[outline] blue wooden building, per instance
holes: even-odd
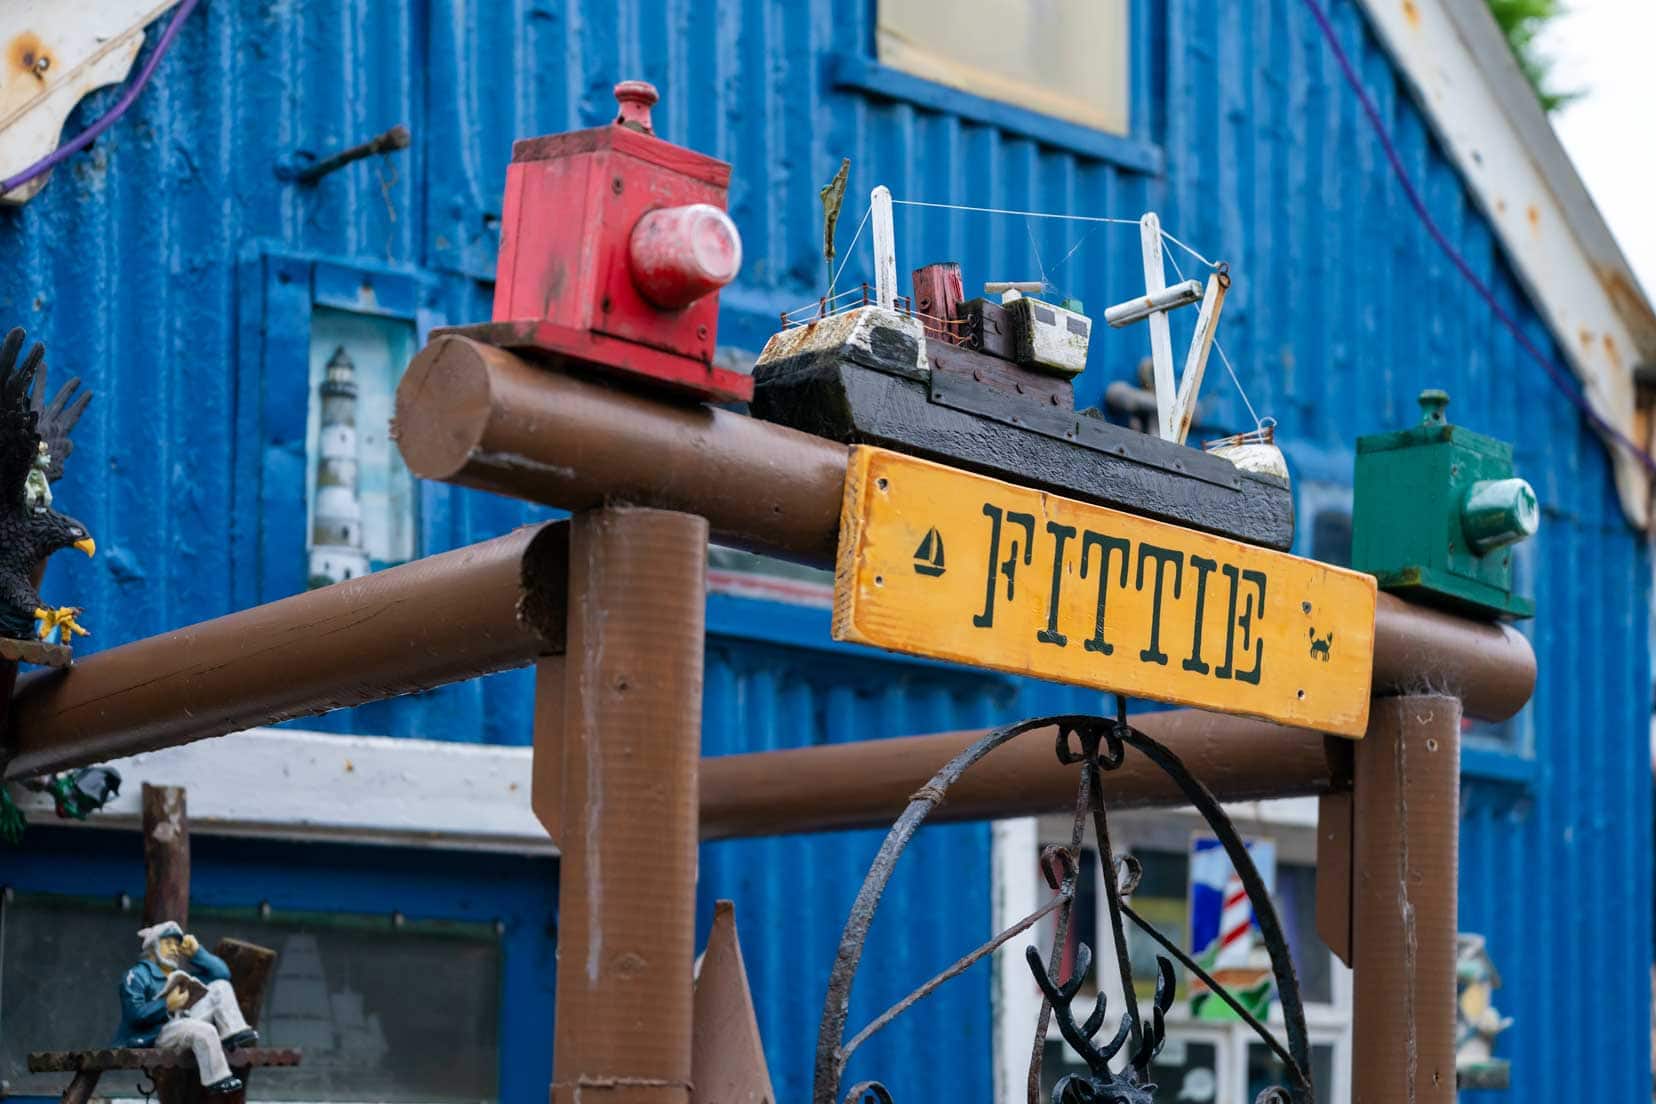
[[[854,164],[842,249],[874,183],[932,207],[899,207],[898,252],[908,261],[960,260],[969,280],[1044,277],[1097,309],[1142,287],[1136,230],[961,209],[1123,217],[1155,209],[1172,233],[1236,273],[1219,336],[1233,371],[1210,370],[1199,427],[1214,436],[1274,416],[1295,479],[1299,552],[1339,560],[1348,546],[1355,437],[1413,422],[1421,388],[1446,388],[1453,420],[1510,441],[1544,508],[1543,530],[1519,560],[1541,674],[1533,703],[1511,723],[1467,732],[1462,799],[1461,927],[1485,935],[1503,985],[1513,1102],[1649,1099],[1652,936],[1649,483],[1634,455],[1596,434],[1566,391],[1649,447],[1649,421],[1635,366],[1656,363],[1656,321],[1481,8],[1452,0],[1052,0],[203,0],[131,111],[25,205],[0,211],[0,325],[22,324],[97,393],[58,496],[97,536],[97,559],[52,562],[47,597],[83,605],[96,649],[301,591],[311,579],[326,367],[343,353],[355,384],[364,552],[375,567],[488,538],[541,516],[522,504],[410,481],[384,431],[392,389],[430,327],[489,316],[504,174],[513,139],[606,122],[616,80],[641,76],[660,87],[659,134],[732,162],[731,213],[745,241],[744,273],[724,297],[719,340],[736,362],[824,287],[818,190],[846,155]],[[273,940],[284,956],[266,1034],[308,1049],[303,1072],[255,1082],[267,1100],[540,1101],[549,1078],[557,919],[557,859],[526,809],[531,678],[521,670],[286,728],[226,738],[124,762],[129,792],[90,829],[37,823],[20,850],[0,852],[0,1092],[39,1096],[51,1088],[19,1064],[29,1048],[101,1042],[114,1025],[113,981],[127,961],[144,881],[132,803],[140,780],[188,783],[196,826],[195,927]],[[1106,707],[1102,696],[830,644],[824,579],[716,549],[712,561],[704,732],[708,755],[969,727],[1033,713]],[[779,1100],[805,1099],[821,991],[844,915],[880,832],[706,845],[699,870],[705,927],[715,897],[733,897]],[[928,828],[882,907],[852,1016],[863,1019],[982,939],[1028,883],[1041,823]],[[901,1099],[1011,1100],[1027,987],[985,967],[967,975],[868,1045],[853,1072],[878,1073]],[[1189,1022],[1166,1060],[1180,1099],[1238,1101],[1269,1068],[1230,1028]],[[1349,1091],[1349,982],[1305,926],[1297,938],[1329,1100]],[[1167,922],[1179,925],[1189,822],[1149,816],[1126,829],[1159,881]],[[1277,841],[1284,912],[1293,920],[1311,898],[1302,809],[1245,810],[1244,823]],[[1111,381],[1135,381],[1148,345],[1130,331],[1098,338],[1077,401],[1100,406]],[[413,145],[304,184],[290,170],[401,124]],[[71,134],[116,102],[106,89],[70,117]],[[848,252],[847,279],[867,278],[866,241]]]

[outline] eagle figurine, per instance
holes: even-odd
[[[96,546],[83,523],[53,509],[50,484],[62,475],[63,463],[73,449],[69,434],[93,396],[87,391],[76,394],[81,382],[76,376],[62,386],[48,405],[44,402],[46,377],[43,346],[37,341],[19,367],[17,359],[27,337],[21,328],[13,328],[0,343],[0,637],[23,640],[48,638],[56,629],[64,636],[88,634],[76,621],[79,607],[45,607],[37,591],[37,570],[50,553],[73,546],[91,556]]]

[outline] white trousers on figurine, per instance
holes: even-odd
[[[157,1046],[162,1048],[193,1049],[203,1086],[213,1084],[232,1075],[220,1039],[246,1029],[247,1025],[229,982],[220,980],[209,983],[207,994],[191,1008],[163,1026],[157,1038]]]

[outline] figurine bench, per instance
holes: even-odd
[[[88,1050],[30,1052],[27,1067],[33,1073],[67,1072],[75,1074],[60,1098],[61,1104],[87,1104],[105,1071],[140,1070],[150,1074],[160,1104],[243,1104],[245,1091],[210,1097],[203,1095],[193,1053],[186,1049],[128,1048],[105,1048]],[[227,938],[220,940],[213,951],[231,971],[231,983],[248,1024],[256,1028],[266,988],[273,972],[277,952],[248,942]],[[299,1066],[302,1055],[298,1049],[260,1047],[229,1050],[226,1055],[232,1072],[246,1083],[250,1069]]]
[[[146,1048],[114,1048],[94,1050],[32,1052],[28,1058],[28,1069],[34,1073],[72,1072],[75,1076],[60,1098],[61,1104],[85,1104],[91,1097],[103,1073],[118,1070],[141,1070],[149,1074],[160,1091],[164,1081],[176,1081],[180,1100],[193,1099],[200,1095],[199,1077],[195,1076],[196,1064],[193,1054],[189,1050]],[[245,1081],[249,1069],[298,1066],[302,1052],[292,1048],[248,1048],[228,1051],[226,1055],[233,1073]],[[225,1102],[242,1099],[238,1092],[212,1099]],[[167,1102],[169,1094],[161,1091],[158,1098]],[[161,1071],[179,1071],[171,1076]]]

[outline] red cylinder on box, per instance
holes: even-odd
[[[735,278],[741,263],[741,237],[726,213],[730,165],[654,137],[650,111],[659,96],[646,81],[625,81],[614,88],[621,110],[610,125],[516,142],[507,175],[492,324],[457,329],[480,340],[715,401],[751,399],[752,377],[714,366],[719,289]]]

